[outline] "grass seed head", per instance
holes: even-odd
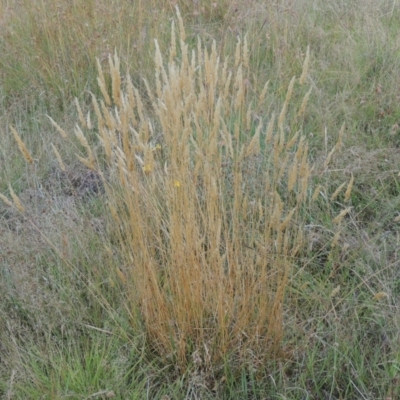
[[[179,24],[179,28],[180,38],[181,42],[185,42],[186,38],[186,35],[183,20],[181,16],[180,11],[178,5],[176,5],[176,13],[178,20]]]
[[[345,182],[341,184],[335,191],[332,195],[330,199],[332,201],[334,201],[339,194],[345,186],[346,184],[346,182]]]
[[[78,114],[79,120],[83,128],[87,128],[87,124],[85,119],[81,108],[79,102],[77,98],[74,99]]]
[[[20,137],[18,133],[14,127],[10,126],[10,128],[16,141],[20,151],[25,159],[28,163],[32,164],[34,160],[33,159],[26,147],[24,143]]]
[[[64,171],[66,170],[65,166],[59,153],[56,147],[55,147],[52,142],[51,145],[55,154],[61,170]]]
[[[13,204],[7,197],[2,194],[0,194],[0,198],[7,206],[12,207],[13,205]]]
[[[312,88],[310,88],[310,89],[306,94],[303,99],[299,110],[297,116],[297,118],[299,118],[303,116],[305,112],[309,98],[311,94],[312,90]]]
[[[25,209],[22,204],[22,203],[18,197],[13,190],[10,184],[9,187],[10,194],[13,200],[15,207],[22,213],[26,212],[25,211]]]
[[[303,64],[302,73],[299,79],[299,81],[300,85],[304,85],[305,81],[307,77],[308,71],[309,62],[310,54],[310,48],[311,47],[307,46],[306,56],[304,61]]]
[[[98,76],[97,81],[102,94],[105,102],[106,102],[107,106],[111,106],[111,100],[107,90],[107,88],[103,72],[101,64],[98,58],[96,58],[98,72]]]
[[[351,193],[354,182],[354,177],[352,173],[352,176],[350,180],[346,190],[345,195],[344,201],[346,202],[350,200]]]
[[[340,224],[343,218],[351,211],[352,207],[348,207],[340,212],[338,216],[337,216],[333,219],[333,223],[338,224]]]
[[[68,134],[49,116],[46,113],[47,118],[49,119],[51,123],[57,130],[60,134],[63,139],[66,139],[68,136]]]

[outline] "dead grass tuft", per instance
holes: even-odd
[[[212,373],[228,359],[242,366],[247,362],[280,355],[283,332],[283,306],[287,282],[297,254],[303,243],[303,230],[299,211],[308,200],[310,170],[307,144],[303,136],[286,134],[286,112],[296,84],[295,76],[290,82],[277,125],[273,116],[266,125],[261,118],[257,123],[251,117],[254,105],[247,94],[248,43],[246,38],[237,42],[234,65],[218,56],[216,42],[209,49],[198,39],[197,48],[189,52],[182,20],[178,11],[179,41],[172,26],[169,62],[165,63],[156,40],[155,67],[155,90],[146,83],[149,104],[127,76],[122,88],[118,55],[109,58],[113,105],[107,91],[101,63],[97,63],[99,71],[98,82],[105,101],[93,98],[104,159],[110,179],[106,179],[106,189],[120,244],[127,266],[124,270],[118,269],[118,276],[128,292],[128,305],[132,314],[132,325],[143,324],[149,346],[166,360],[174,360],[182,372],[194,359],[198,369]],[[82,130],[77,124],[75,134],[89,156],[80,160],[87,166],[94,169],[95,156],[83,134],[84,121],[81,115]],[[257,95],[261,104],[265,101],[267,83]]]

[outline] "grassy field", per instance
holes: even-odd
[[[9,399],[386,399],[400,399],[400,263],[397,257],[400,246],[400,5],[397,0],[301,1],[73,0],[0,0],[0,398]]]

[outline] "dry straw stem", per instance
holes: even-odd
[[[15,128],[11,126],[10,127],[10,128],[18,145],[20,151],[25,159],[28,163],[32,164],[34,160],[33,159],[26,147]]]

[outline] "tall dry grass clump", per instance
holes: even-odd
[[[298,133],[288,137],[286,116],[296,79],[291,80],[281,113],[277,119],[273,116],[267,121],[254,117],[253,109],[261,107],[266,100],[267,85],[255,96],[249,94],[247,70],[250,61],[247,40],[238,40],[234,60],[219,57],[215,41],[208,50],[199,38],[194,49],[189,51],[183,24],[178,11],[179,35],[172,22],[171,43],[168,58],[164,60],[156,40],[155,45],[155,86],[145,82],[146,92],[140,93],[129,77],[121,78],[118,55],[108,57],[112,86],[108,89],[100,63],[98,83],[104,99],[92,98],[102,150],[96,157],[84,135],[90,127],[89,118],[81,117],[81,127],[77,126],[76,134],[88,157],[80,159],[89,167],[99,169],[105,181],[110,209],[116,228],[114,233],[127,263],[117,267],[117,274],[127,293],[127,304],[135,327],[145,330],[147,342],[152,350],[183,370],[192,362],[204,371],[214,371],[227,362],[233,363],[260,362],[279,353],[283,332],[283,304],[289,274],[304,240],[300,212],[307,199],[310,170],[305,139]]]

